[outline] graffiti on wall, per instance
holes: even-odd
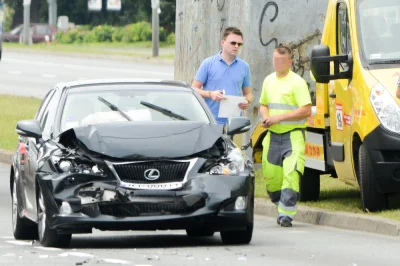
[[[309,57],[307,53],[307,48],[314,43],[320,39],[321,33],[317,28],[316,32],[297,42],[288,43],[281,43],[285,45],[286,45],[292,49],[293,53],[293,63],[292,70],[298,74],[303,77],[306,71],[309,70]],[[271,46],[275,48],[282,42],[279,42],[278,38],[271,36],[266,38],[263,33],[265,28],[273,26],[273,22],[278,18],[279,14],[279,8],[278,4],[274,1],[268,1],[264,6],[261,12],[259,23],[259,39],[262,46],[266,47]],[[269,10],[273,11],[268,13],[273,15],[270,18],[266,17]]]

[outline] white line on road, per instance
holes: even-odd
[[[103,67],[87,66],[68,64],[60,64],[48,62],[34,61],[25,60],[13,59],[6,59],[2,60],[5,61],[25,64],[38,66],[36,65],[47,66],[58,67],[62,67],[75,70],[94,70],[111,72],[124,73],[148,74],[159,75],[170,76],[174,73],[147,71],[135,69],[129,69],[115,68]]]
[[[41,76],[45,78],[56,78],[56,75],[48,74],[42,74]]]
[[[31,243],[29,242],[14,240],[16,241],[5,241],[8,243],[18,245],[31,245]]]
[[[8,71],[9,74],[15,75],[19,75],[23,72],[17,71]]]

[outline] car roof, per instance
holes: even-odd
[[[149,84],[166,85],[176,87],[177,89],[188,90],[194,90],[188,84],[182,81],[171,80],[155,79],[151,79],[129,78],[119,78],[115,79],[99,79],[81,80],[77,80],[68,82],[64,82],[56,84],[56,87],[63,90],[67,90],[75,88],[82,88],[91,86],[102,85],[124,85],[129,84],[134,85],[145,84]]]

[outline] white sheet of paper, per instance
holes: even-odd
[[[227,118],[235,116],[240,116],[242,111],[238,106],[238,104],[244,101],[246,97],[240,96],[223,95],[227,98],[225,100],[221,100],[220,105],[220,107],[218,117],[225,118]]]

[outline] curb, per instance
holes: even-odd
[[[143,55],[144,56],[136,55],[138,56],[132,55],[133,56],[115,55],[94,54],[78,53],[73,52],[47,51],[24,48],[19,49],[17,48],[6,48],[3,48],[4,51],[17,52],[19,53],[24,52],[35,54],[50,55],[66,56],[71,57],[93,59],[91,58],[100,59],[107,59],[133,62],[140,63],[162,64],[163,65],[174,65],[174,59],[169,59],[155,58]]]
[[[10,164],[11,166],[12,162],[12,157],[14,153],[10,151],[0,149],[0,161],[1,163]]]
[[[400,236],[400,222],[395,220],[372,216],[348,213],[340,212],[331,212],[320,209],[302,206],[297,206],[297,213],[293,221],[295,221],[317,225],[321,225],[350,230],[393,236]],[[255,214],[273,217],[277,217],[277,212],[274,204],[263,198],[255,198]]]
[[[321,225],[350,230],[393,236],[400,236],[400,222],[393,220],[380,217],[348,213],[340,212],[331,212],[320,209],[303,206],[297,206],[297,213],[294,219],[294,221],[316,225]],[[255,198],[255,208],[254,213],[258,215],[262,215],[276,218],[277,216],[276,206],[265,198]],[[12,163],[13,152],[0,149],[0,162],[8,164]]]

